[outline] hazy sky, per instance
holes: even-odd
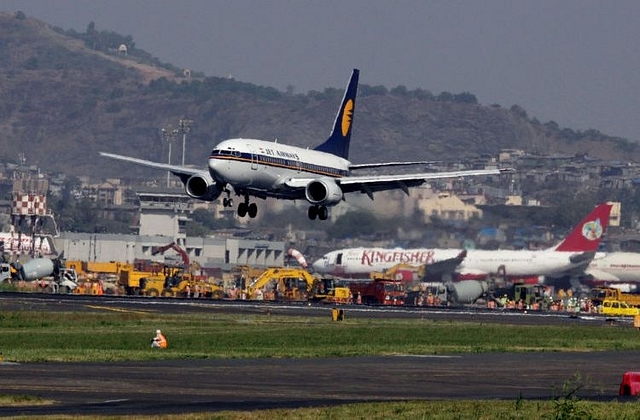
[[[375,0],[263,0],[2,0],[0,10],[11,12],[20,11],[59,27],[84,31],[91,20],[98,30],[112,30],[123,35],[132,35],[137,46],[166,62],[214,76],[232,75],[238,80],[284,90],[289,84],[302,93],[327,87],[344,88],[352,68],[361,68],[360,82],[364,84],[428,89],[436,94],[445,91],[453,93],[472,92],[481,104],[520,105],[532,116],[543,122],[554,120],[561,126],[579,130],[594,128],[608,134],[640,141],[640,0],[529,0],[441,0],[389,1]]]

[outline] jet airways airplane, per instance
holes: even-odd
[[[358,192],[366,194],[373,200],[373,192],[395,189],[401,189],[408,194],[408,188],[418,186],[431,179],[492,175],[510,171],[510,169],[494,169],[388,175],[351,176],[351,171],[358,169],[415,164],[427,162],[392,162],[361,164],[352,164],[348,159],[359,74],[359,70],[354,68],[329,137],[324,142],[313,149],[297,147],[263,140],[236,138],[222,141],[214,147],[208,159],[208,168],[203,169],[160,163],[101,151],[102,156],[170,172],[179,177],[184,185],[186,194],[193,198],[212,202],[224,194],[223,203],[225,207],[233,206],[231,192],[245,199],[238,206],[237,213],[241,218],[248,214],[252,219],[257,213],[257,205],[249,201],[250,197],[295,200],[306,200],[309,204],[308,218],[324,220],[328,218],[328,207],[335,206],[343,200],[346,193]]]
[[[368,277],[369,273],[383,271],[397,264],[427,265],[427,273],[431,272],[452,274],[457,280],[483,280],[493,275],[505,275],[512,278],[518,278],[544,276],[549,277],[559,277],[584,270],[594,257],[608,225],[611,205],[607,203],[598,206],[583,219],[561,243],[547,250],[487,250],[433,249],[429,248],[411,249],[357,248],[339,250],[328,253],[313,263],[313,267],[317,272],[344,277]],[[449,268],[442,270],[448,264]]]

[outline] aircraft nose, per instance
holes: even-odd
[[[314,270],[315,271],[321,273],[326,273],[328,266],[327,268],[326,258],[321,258],[313,262],[312,266]]]

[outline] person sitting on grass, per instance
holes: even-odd
[[[161,330],[156,330],[156,335],[152,340],[151,347],[154,348],[167,348],[168,344],[166,337],[161,333]]]

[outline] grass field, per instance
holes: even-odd
[[[199,358],[244,358],[267,357],[286,358],[400,354],[429,354],[485,352],[640,350],[638,332],[629,326],[607,327],[604,322],[592,325],[583,324],[530,326],[473,322],[455,322],[418,319],[347,319],[334,323],[331,318],[278,316],[272,315],[188,314],[177,315],[138,311],[114,311],[109,308],[95,307],[96,312],[0,311],[0,349],[5,361],[23,362],[46,361],[69,361],[76,362]],[[426,401],[398,403],[360,404],[310,409],[222,413],[188,416],[162,416],[167,419],[188,418],[193,419],[216,418],[235,419],[290,418],[314,419],[367,418],[446,419],[487,418],[524,419],[545,418],[639,418],[640,404],[630,403],[581,401],[572,394],[570,382],[566,393],[556,400],[544,401]],[[151,351],[149,344],[156,329],[162,329],[169,339],[169,348],[163,352]],[[32,404],[39,401],[29,396],[11,397],[0,397],[0,404]]]

